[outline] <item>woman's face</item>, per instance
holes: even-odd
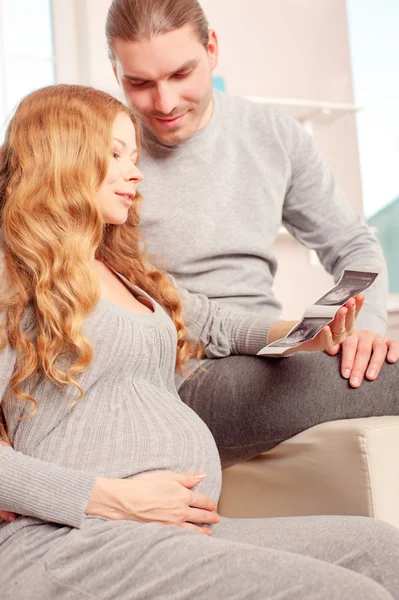
[[[139,182],[143,180],[143,175],[136,165],[138,153],[135,129],[131,120],[127,114],[122,112],[116,117],[112,131],[112,146],[110,150],[110,159],[107,174],[97,193],[98,206],[105,223],[120,225],[126,221],[129,209],[133,204]]]

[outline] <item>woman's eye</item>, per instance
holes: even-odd
[[[120,158],[120,155],[116,152],[111,153],[113,154],[113,156],[115,159]]]

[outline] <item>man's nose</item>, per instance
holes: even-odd
[[[164,115],[169,115],[177,107],[179,103],[178,96],[176,92],[171,85],[166,83],[164,84],[160,84],[154,92],[154,96],[153,100],[154,106],[154,111],[161,113]]]

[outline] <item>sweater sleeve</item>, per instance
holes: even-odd
[[[215,301],[209,300],[205,295],[191,293],[184,289],[177,287],[183,309],[183,317],[187,330],[188,338],[202,342],[205,348],[205,355],[209,358],[217,358],[224,357],[234,354],[243,354],[254,355],[268,343],[268,337],[271,326],[278,320],[264,315],[247,315],[235,312],[226,307],[219,304]],[[170,276],[171,281],[175,284],[174,278]]]
[[[45,521],[59,523],[79,528],[85,517],[85,510],[93,488],[96,478],[93,474],[65,468],[30,457],[14,450],[10,447],[0,446],[0,509],[27,516],[37,517]],[[0,405],[3,399],[15,366],[15,354],[9,345],[0,352]]]
[[[276,113],[276,124],[289,156],[291,165],[291,177],[288,187],[283,210],[283,223],[293,236],[307,247],[316,251],[322,264],[329,273],[333,275],[336,283],[346,266],[372,266],[380,269],[380,275],[372,288],[365,293],[365,304],[357,320],[357,328],[370,330],[376,333],[385,334],[387,319],[386,309],[388,289],[388,281],[386,265],[380,245],[363,218],[357,215],[337,185],[332,174],[315,145],[313,138],[301,125],[291,118]]]

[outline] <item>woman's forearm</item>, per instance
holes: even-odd
[[[96,481],[96,476],[90,473],[66,468],[28,456],[16,451],[11,448],[0,445],[0,510],[13,512],[22,515],[36,517],[46,521],[59,523],[79,528],[85,517],[85,510]]]

